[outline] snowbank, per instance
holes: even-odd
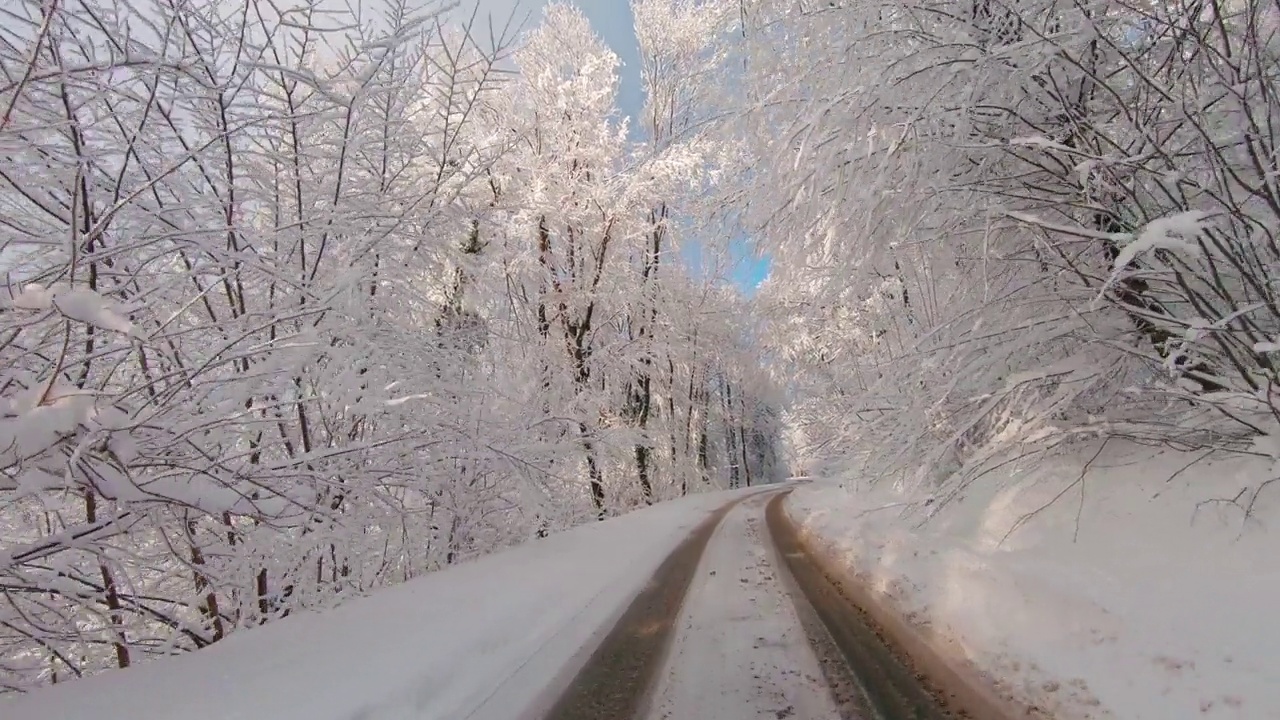
[[[788,500],[788,510],[807,535],[918,626],[926,628],[1007,695],[1044,709],[1055,719],[1110,718],[1145,720],[1280,718],[1280,621],[1275,603],[1280,592],[1280,481],[1253,495],[1270,476],[1270,462],[1241,456],[1223,458],[1148,449],[1112,439],[1065,454],[1035,456],[975,479],[949,504],[906,494],[885,482],[872,489],[850,477],[798,488]]]
[[[705,517],[744,491],[700,495],[668,502],[608,522],[581,527],[383,590],[326,612],[295,615],[258,629],[240,632],[209,648],[193,653],[47,688],[0,703],[0,716],[8,720],[206,720],[289,720],[512,719],[538,697],[597,633],[606,630],[667,554]]]

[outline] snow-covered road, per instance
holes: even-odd
[[[40,689],[28,695],[0,698],[2,720],[380,720],[512,720],[526,716],[563,675],[575,672],[579,654],[594,644],[674,549],[722,506],[760,489],[701,494],[660,504],[605,522],[593,523],[427,575],[320,612],[300,612],[259,628],[242,630],[206,649]]]
[[[798,564],[804,556],[791,536],[776,552],[778,509],[782,490],[754,488],[675,500],[613,520],[579,528],[383,590],[328,611],[297,614],[258,629],[244,630],[205,650],[48,688],[0,703],[0,718],[39,720],[243,720],[266,717],[276,720],[723,720],[864,720],[858,689],[867,690],[873,707],[886,708],[878,687],[901,696],[903,682],[887,682],[871,632],[847,633],[846,624],[859,622],[840,597],[813,591],[815,579]],[[857,656],[869,682],[854,680],[842,658]]]
[[[549,713],[537,720],[591,720],[602,717],[650,720],[778,720],[806,718],[816,720],[924,720],[944,717],[933,696],[920,682],[916,669],[900,660],[835,584],[823,573],[781,508],[785,492],[764,492],[726,507],[723,516],[710,519],[672,554],[632,603],[624,618],[599,645]]]
[[[839,711],[793,603],[781,581],[766,535],[764,507],[771,494],[746,499],[727,514],[705,551],[682,610],[667,665],[660,675],[648,716],[649,720],[678,720],[684,718],[751,720],[777,720],[781,718],[841,718]]]

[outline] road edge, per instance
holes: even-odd
[[[865,685],[853,670],[835,638],[799,582],[786,559],[768,522],[768,504],[762,514],[765,553],[786,598],[790,601],[828,687],[828,691],[840,714],[840,720],[865,720],[872,711],[867,706],[867,693]],[[782,496],[791,493],[789,488]]]
[[[863,612],[874,625],[874,630],[894,652],[907,659],[926,685],[942,702],[948,711],[958,717],[986,720],[1049,720],[1050,716],[1040,709],[1002,696],[992,683],[958,657],[947,641],[929,629],[912,622],[882,593],[877,592],[858,579],[852,570],[838,561],[824,544],[816,541],[813,533],[791,516],[786,503],[789,492],[771,500],[780,504],[780,518],[790,526],[803,551],[849,603]]]

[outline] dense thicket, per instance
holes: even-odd
[[[1180,447],[1225,448],[1275,455],[1276,417],[1280,188],[1277,184],[1277,19],[1272,3],[1199,0],[1151,4],[1125,0],[745,2],[743,3],[752,102],[747,107],[760,159],[753,214],[759,237],[776,260],[763,300],[773,324],[766,336],[796,376],[793,430],[813,463],[856,464],[867,477],[919,482],[932,494],[944,478],[968,478],[1001,460],[1083,435],[1120,434]]]
[[[0,9],[0,582],[0,688],[20,690],[215,643],[234,631],[434,570],[484,551],[685,492],[764,481],[776,473],[777,411],[748,343],[742,300],[711,278],[694,277],[675,259],[692,223],[682,219],[712,185],[720,161],[694,133],[674,124],[688,109],[692,78],[667,72],[646,75],[652,120],[635,143],[615,106],[617,61],[576,10],[555,5],[522,37],[393,3],[335,14],[317,5],[240,1],[23,0]],[[652,59],[674,52],[657,36],[645,48]]]

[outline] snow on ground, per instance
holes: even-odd
[[[954,501],[941,505],[881,483],[872,488],[850,476],[799,487],[787,501],[788,510],[809,535],[920,626],[926,626],[1005,691],[1050,711],[1056,719],[1117,718],[1124,720],[1243,719],[1280,718],[1280,551],[1280,481],[1262,490],[1246,519],[1249,499],[1272,474],[1269,462],[1249,457],[1215,457],[1146,448],[1115,440],[1052,455],[1038,455],[975,479]]]
[[[734,491],[693,496],[559,534],[380,591],[327,612],[298,614],[254,630],[242,631],[207,649],[48,688],[0,703],[0,716],[8,720],[259,720],[432,720],[511,720],[539,696],[593,637],[607,629],[668,553],[711,512],[744,492]]]
[[[649,720],[721,719],[756,720],[840,718],[839,713],[795,609],[767,555],[765,546],[764,505],[770,495],[745,501],[728,513],[707,547],[682,609],[668,663],[659,679]]]

